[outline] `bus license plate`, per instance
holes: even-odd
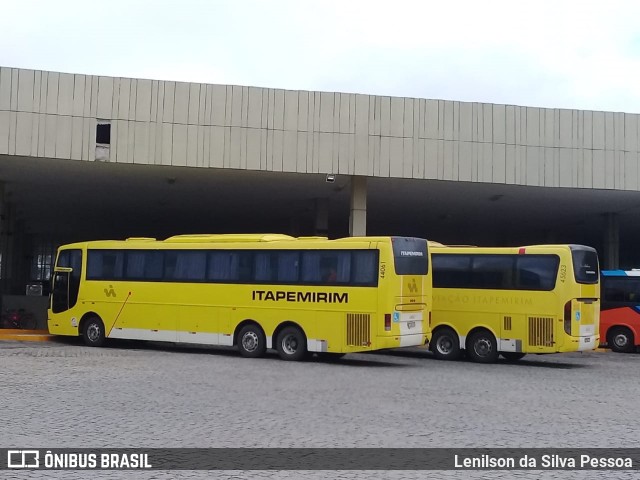
[[[407,328],[409,328],[410,329],[415,327],[415,321],[410,321],[408,322],[407,323]]]

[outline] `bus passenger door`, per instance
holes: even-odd
[[[71,280],[72,268],[60,267],[55,269],[53,280],[52,290],[50,304],[53,313],[60,313],[66,311],[73,306],[71,303],[71,299],[73,298],[77,299],[78,292],[76,287],[75,292],[72,292],[73,286]]]

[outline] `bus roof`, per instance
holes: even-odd
[[[639,276],[640,278],[640,269],[633,269],[631,270],[602,270],[601,272],[602,276],[613,277],[637,276]]]
[[[251,243],[276,244],[299,245],[303,244],[310,245],[314,244],[327,246],[345,243],[353,244],[367,242],[387,242],[394,238],[404,238],[402,237],[376,236],[348,237],[330,240],[323,236],[311,236],[293,237],[286,234],[188,234],[171,236],[164,240],[147,237],[131,237],[119,240],[95,240],[62,245],[61,248],[98,248],[102,249],[117,248],[131,248],[135,249],[138,245],[146,247],[159,248],[190,244],[192,245],[221,244],[227,245],[232,244],[242,244],[246,245]]]
[[[543,244],[519,246],[502,246],[498,247],[494,246],[489,247],[469,245],[445,245],[429,241],[429,246],[435,251],[443,252],[450,251],[450,252],[457,251],[470,252],[475,251],[481,253],[502,253],[506,254],[511,253],[519,253],[523,254],[530,250],[538,251],[551,250],[556,250],[560,249],[564,250],[575,249],[582,249],[593,250],[593,248],[588,246],[573,244]]]

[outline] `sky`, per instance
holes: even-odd
[[[634,0],[571,1],[567,0],[486,0],[392,1],[330,0],[314,1],[296,0],[153,0],[55,0],[0,0],[0,65],[5,66],[76,73],[290,89],[330,91],[547,107],[640,113],[640,1]]]

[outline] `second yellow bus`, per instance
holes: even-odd
[[[580,245],[538,245],[522,247],[490,248],[478,247],[450,247],[431,243],[434,294],[431,348],[436,358],[451,360],[459,358],[465,353],[470,360],[477,362],[495,362],[499,355],[508,360],[518,360],[528,353],[538,354],[592,350],[599,345],[600,284],[597,253],[593,248]]]

